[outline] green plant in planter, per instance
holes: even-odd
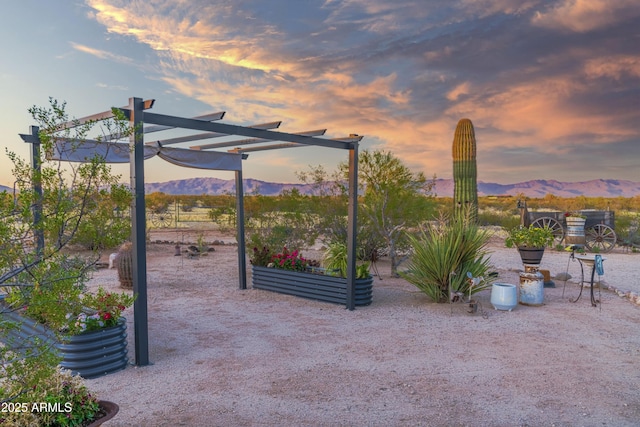
[[[554,239],[553,231],[548,227],[534,227],[533,225],[528,227],[519,226],[510,230],[508,236],[505,240],[505,245],[510,248],[515,247],[540,248],[544,248],[551,245]]]
[[[335,273],[334,274],[341,277],[346,277],[346,273],[348,268],[347,245],[341,242],[335,242],[328,245],[324,253],[323,264],[329,274]],[[369,270],[370,262],[364,262],[356,266],[356,279],[363,279],[369,277],[370,273]]]

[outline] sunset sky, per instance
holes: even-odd
[[[27,146],[18,137],[34,123],[26,110],[33,105],[46,106],[50,97],[67,102],[69,113],[76,118],[127,104],[130,96],[156,100],[153,112],[188,117],[215,111],[227,111],[223,123],[249,125],[282,119],[281,132],[293,132],[327,128],[327,138],[356,134],[365,135],[360,147],[390,150],[414,170],[440,178],[452,178],[451,144],[457,120],[469,117],[476,128],[479,181],[512,183],[535,179],[578,181],[605,178],[640,181],[640,3],[636,0],[244,0],[226,1],[204,0],[102,0],[48,1],[26,0],[4,3],[0,17],[1,144],[27,158]],[[244,178],[296,183],[295,172],[320,163],[330,170],[348,157],[345,151],[311,147],[252,153],[244,164]],[[189,177],[214,176],[230,180],[232,173],[182,169],[154,160],[145,166],[146,182],[159,182]],[[14,184],[5,150],[0,155],[0,184]],[[128,181],[128,168],[115,168]]]

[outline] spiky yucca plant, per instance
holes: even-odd
[[[477,176],[475,131],[471,120],[464,118],[458,122],[455,132],[452,151],[453,157],[454,199],[454,213],[457,218],[461,217],[465,209],[470,209],[470,217],[473,222],[477,220],[478,212]]]
[[[488,273],[491,267],[486,246],[490,236],[488,232],[482,230],[469,219],[450,221],[442,217],[436,224],[431,224],[417,236],[409,236],[413,252],[408,262],[408,269],[399,274],[419,289],[435,302],[447,302],[449,297],[449,280],[451,280],[451,288],[453,292],[459,292],[465,295],[472,295],[487,288],[491,285],[492,280]],[[484,277],[480,285],[472,288],[467,273],[471,273],[472,277]]]

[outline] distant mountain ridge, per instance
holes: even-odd
[[[529,197],[539,198],[551,194],[561,197],[576,197],[581,195],[591,197],[632,197],[640,195],[640,183],[626,180],[601,179],[581,182],[562,182],[554,180],[534,180],[511,184],[505,184],[478,182],[478,195],[483,196],[494,196],[523,194]],[[174,195],[197,195],[206,194],[210,195],[235,194],[235,180],[225,180],[217,178],[192,178],[180,180],[174,180],[161,183],[145,183],[145,193],[161,192]],[[308,184],[275,183],[252,179],[244,179],[244,186],[245,195],[256,192],[269,196],[281,194],[283,190],[297,189],[303,194],[312,194],[312,185]],[[453,179],[436,179],[435,194],[440,197],[452,197],[454,186]]]

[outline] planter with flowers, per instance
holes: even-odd
[[[334,268],[319,268],[314,261],[305,259],[299,251],[290,251],[285,247],[281,253],[272,255],[269,249],[265,247],[261,250],[255,248],[251,259],[253,288],[272,291],[330,303],[346,304],[347,294],[347,285],[343,270]],[[355,287],[355,306],[363,306],[371,304],[373,279],[368,270],[368,266],[364,264],[357,268]]]
[[[0,298],[0,311],[4,319],[17,326],[10,329],[7,343],[21,352],[25,352],[38,347],[39,343],[48,343],[61,359],[59,366],[85,378],[93,378],[125,369],[128,363],[126,321],[121,315],[122,311],[133,304],[134,298],[124,293],[112,293],[99,288],[96,294],[86,293],[78,295],[78,304],[66,305],[67,309],[75,307],[64,315],[65,322],[61,324],[53,319],[48,319],[46,315],[34,305],[23,306],[19,309]]]

